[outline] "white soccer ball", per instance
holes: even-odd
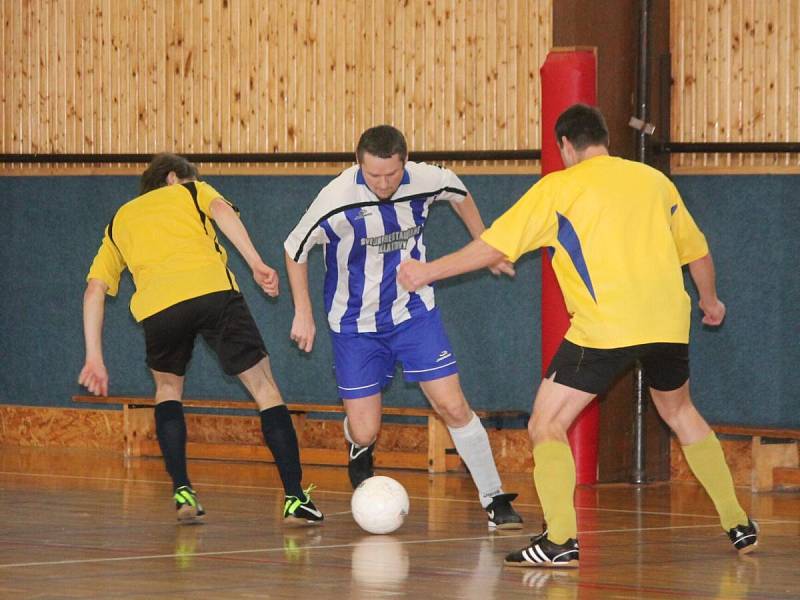
[[[378,534],[390,533],[398,529],[403,523],[409,511],[409,499],[405,488],[398,482],[390,477],[380,476],[374,476],[361,483],[352,495],[351,502],[351,507],[353,518],[360,527],[369,533]]]

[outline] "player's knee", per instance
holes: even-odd
[[[460,398],[447,402],[440,403],[436,406],[436,410],[441,417],[445,424],[451,427],[460,427],[469,423],[472,418],[473,412],[464,398]]]
[[[566,432],[562,426],[556,421],[539,418],[532,416],[528,423],[528,434],[531,441],[534,445],[545,441],[560,440],[566,439]]]

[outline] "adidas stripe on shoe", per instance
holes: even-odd
[[[523,549],[508,554],[505,559],[504,564],[508,566],[536,568],[542,567],[547,568],[575,568],[579,566],[579,548],[577,539],[569,539],[563,544],[556,544],[549,540],[546,531],[531,539],[531,544]]]

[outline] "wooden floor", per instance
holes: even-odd
[[[411,497],[411,512],[405,525],[392,536],[369,536],[357,527],[349,515],[349,486],[344,468],[306,468],[305,481],[318,484],[314,499],[327,516],[324,526],[311,529],[286,529],[280,522],[282,495],[273,465],[198,461],[190,463],[190,474],[208,513],[203,525],[176,525],[170,487],[159,460],[135,460],[125,465],[121,458],[89,451],[0,448],[0,598],[160,598],[183,599],[283,598],[297,600],[380,598],[469,599],[547,598],[560,600],[602,598],[800,598],[800,493],[751,494],[744,488],[737,490],[746,508],[760,521],[762,539],[756,553],[738,558],[720,528],[711,505],[697,485],[685,484],[578,488],[577,497],[581,550],[581,568],[572,572],[502,567],[504,554],[524,545],[539,526],[542,515],[529,476],[505,477],[505,488],[521,494],[516,506],[526,520],[524,533],[508,535],[489,534],[469,478],[456,474],[430,476],[418,471],[382,471],[404,483]]]

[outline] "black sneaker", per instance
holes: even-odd
[[[295,496],[286,496],[284,506],[283,515],[284,523],[288,525],[300,526],[317,525],[321,523],[324,519],[323,514],[319,511],[311,500],[310,493],[315,487],[312,483],[303,493],[305,499],[301,499]]]
[[[349,442],[348,473],[353,490],[355,489],[365,480],[374,475],[373,466],[373,451],[375,443],[368,446],[359,446],[353,442]]]
[[[579,553],[578,540],[569,538],[564,544],[555,544],[548,539],[546,531],[535,537],[531,538],[531,544],[523,549],[511,553],[506,556],[504,564],[508,566],[542,568],[575,568],[579,566]]]
[[[492,502],[485,508],[488,516],[488,525],[490,529],[509,530],[517,530],[522,528],[523,520],[511,505],[511,501],[518,497],[516,493],[498,494],[492,498]]]
[[[196,521],[205,514],[205,512],[197,497],[196,493],[190,486],[180,486],[175,491],[173,497],[176,507],[178,521],[182,523],[190,523]]]
[[[758,526],[756,522],[749,519],[747,525],[740,525],[728,531],[727,534],[730,540],[740,555],[747,554],[755,550],[757,546]]]

